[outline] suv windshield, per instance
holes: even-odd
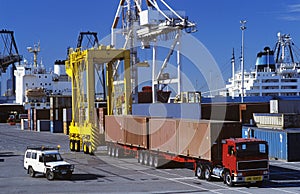
[[[56,153],[52,154],[45,154],[44,157],[44,162],[49,162],[62,161],[63,160],[59,153]]]

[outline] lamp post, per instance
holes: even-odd
[[[241,59],[241,65],[242,79],[241,88],[242,92],[241,97],[241,101],[243,104],[244,100],[244,32],[246,28],[245,23],[246,25],[246,20],[241,20],[240,23],[241,23],[241,27],[240,28],[242,32],[242,41],[241,56],[242,54]]]

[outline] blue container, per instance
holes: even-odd
[[[50,121],[50,132],[53,133],[63,133],[63,122],[59,120],[54,120],[56,121]]]
[[[243,138],[252,137],[259,139],[261,139],[267,141],[269,145],[269,158],[284,160],[289,162],[294,161],[300,161],[300,152],[298,147],[300,140],[300,129],[291,129],[281,130],[262,128],[243,126],[242,131],[242,136]]]

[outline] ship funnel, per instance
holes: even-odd
[[[264,51],[260,52],[257,54],[256,65],[256,70],[261,72],[264,71],[275,71],[275,64],[274,55],[274,51],[269,48],[268,46],[264,48]]]

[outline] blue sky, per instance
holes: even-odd
[[[191,21],[196,22],[198,30],[194,35],[199,41],[203,43],[213,56],[226,79],[231,75],[231,68],[230,61],[232,49],[235,48],[236,58],[240,56],[241,39],[240,20],[247,20],[245,35],[245,64],[246,70],[254,66],[256,54],[268,45],[272,48],[276,41],[276,36],[277,32],[287,33],[291,35],[296,45],[300,45],[300,0],[254,0],[250,1],[232,0],[228,1],[214,0],[205,1],[199,0],[165,0],[174,10],[184,10]],[[39,41],[41,45],[41,52],[39,56],[43,61],[46,66],[51,67],[56,59],[65,59],[67,46],[75,47],[76,45],[79,32],[84,31],[97,31],[99,39],[110,34],[110,29],[119,1],[117,0],[87,0],[83,1],[75,0],[71,1],[51,0],[28,0],[24,1],[8,0],[0,0],[0,29],[14,30],[19,51],[28,61],[32,60],[32,56],[27,52],[26,47],[30,46]]]

